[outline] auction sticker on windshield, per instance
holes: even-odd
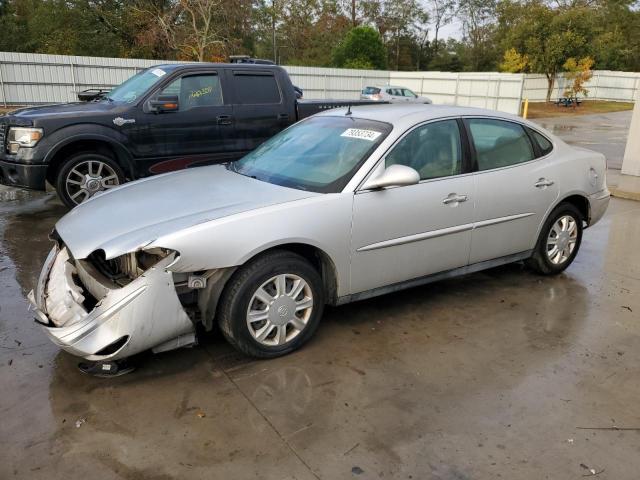
[[[158,77],[161,77],[165,75],[166,73],[164,70],[157,68],[153,70],[150,72]]]
[[[381,134],[381,132],[370,130],[361,129],[353,128],[349,128],[342,133],[341,136],[344,137],[361,139],[374,142]]]

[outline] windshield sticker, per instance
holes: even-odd
[[[161,77],[165,75],[167,73],[161,69],[157,68],[153,70],[150,72],[158,77]]]
[[[381,134],[381,132],[370,130],[358,129],[354,128],[350,128],[346,130],[341,134],[342,137],[355,138],[369,141],[374,142]]]

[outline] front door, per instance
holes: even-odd
[[[221,72],[213,70],[205,72],[181,75],[153,95],[151,100],[162,96],[177,96],[179,100],[178,111],[157,113],[151,112],[147,106],[139,124],[139,140],[141,144],[138,149],[143,155],[149,173],[157,174],[188,167],[223,162],[233,155],[233,146],[226,138],[233,136],[232,105],[226,101],[220,76]]]
[[[357,293],[464,266],[468,263],[474,207],[473,190],[473,176],[469,174],[458,122],[454,119],[423,124],[413,129],[401,139],[385,158],[385,166],[400,164],[413,168],[419,172],[421,179],[419,184],[381,190],[357,192],[354,197],[353,218],[351,292]]]
[[[537,239],[538,229],[550,208],[558,197],[558,189],[550,157],[535,158],[543,153],[534,144],[522,125],[516,122],[485,118],[471,118],[465,120],[475,151],[478,171],[475,175],[476,190],[475,195],[476,203],[470,262],[475,263],[524,252],[533,248]]]

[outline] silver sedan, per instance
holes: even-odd
[[[430,98],[418,95],[408,88],[399,86],[386,85],[377,87],[372,86],[368,86],[362,89],[360,99],[365,100],[382,101],[392,103],[412,103],[431,104],[432,102]]]
[[[603,155],[570,146],[537,126],[520,118],[478,109],[440,106],[380,105],[328,111],[295,124],[237,162],[170,173],[123,185],[77,206],[58,222],[52,235],[55,243],[31,297],[38,320],[54,343],[73,354],[94,361],[118,360],[148,349],[162,351],[195,343],[197,329],[212,330],[217,324],[228,341],[245,354],[265,358],[288,354],[310,339],[320,322],[325,304],[337,305],[521,260],[541,275],[559,274],[570,265],[578,253],[584,229],[601,219],[609,202]]]

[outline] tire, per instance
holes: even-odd
[[[273,358],[287,354],[299,348],[313,336],[322,316],[324,305],[324,289],[319,273],[307,260],[296,254],[285,251],[273,251],[253,260],[236,271],[227,284],[220,300],[218,312],[218,323],[223,334],[229,343],[244,354],[259,358]],[[284,295],[278,293],[278,281],[284,277]],[[297,286],[300,291],[298,295],[293,295]],[[307,306],[311,297],[311,307]],[[296,283],[299,278],[303,283]]]
[[[71,156],[58,170],[55,181],[56,192],[65,205],[72,208],[99,192],[122,184],[125,180],[124,172],[114,159],[102,153],[86,152],[79,152]]]
[[[542,228],[531,258],[526,261],[527,266],[537,273],[544,275],[556,275],[562,272],[573,262],[580,248],[583,230],[583,217],[581,213],[574,205],[567,203],[561,203],[551,213],[545,222]],[[561,219],[567,219],[567,233],[559,236],[557,232],[562,231]],[[554,238],[561,248],[555,249],[551,242]],[[575,223],[575,234],[572,226],[571,221]],[[570,246],[573,241],[573,247]]]

